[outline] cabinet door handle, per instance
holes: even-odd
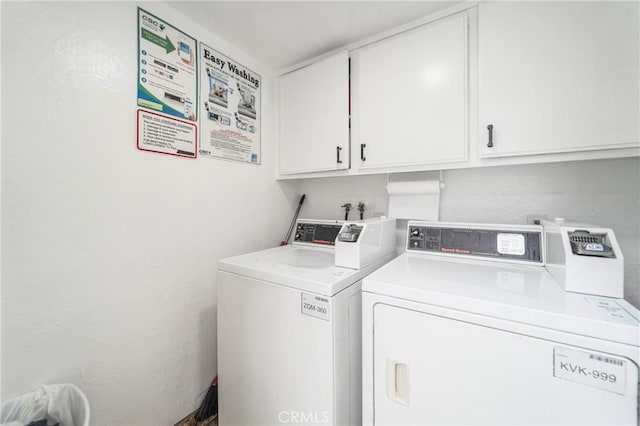
[[[364,149],[366,146],[367,145],[363,143],[361,144],[360,145],[360,157],[361,161],[366,161],[366,157],[364,155]]]
[[[337,159],[337,163],[339,164],[343,163],[342,162],[340,158],[340,153],[342,149],[340,146],[337,146],[336,149]]]
[[[488,131],[488,140],[487,147],[491,148],[494,146],[493,141],[493,127],[495,127],[491,124],[490,123],[487,127]]]

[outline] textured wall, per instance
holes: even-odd
[[[441,194],[440,207],[440,220],[452,221],[524,224],[528,214],[546,214],[550,218],[557,217],[612,228],[621,246],[625,259],[625,298],[636,306],[640,306],[640,162],[638,158],[619,159],[453,170],[443,171],[445,187]],[[351,178],[328,178],[302,181],[302,188],[308,198],[302,215],[332,218],[341,218],[340,205],[347,201],[356,200],[371,200],[372,207],[370,213],[387,211],[387,199],[385,188],[387,177],[374,175]],[[390,176],[390,180],[437,179],[438,173],[410,173]]]
[[[215,340],[216,313],[215,286],[216,261],[222,257],[277,245],[285,233],[297,201],[298,183],[277,183],[273,178],[273,149],[277,122],[273,75],[234,48],[159,3],[145,3],[141,6],[261,74],[264,80],[262,131],[263,162],[261,166],[203,158],[192,160],[141,152],[135,149],[137,5],[131,2],[70,2],[60,3],[2,2],[2,399],[12,397],[43,383],[74,383],[86,392],[91,405],[92,425],[149,425],[172,424],[195,409],[216,371]]]

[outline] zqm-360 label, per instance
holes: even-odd
[[[598,353],[580,351],[559,347],[554,348],[554,377],[567,380],[622,395],[626,394],[626,361],[620,358]]]
[[[329,299],[325,297],[314,295],[312,294],[302,293],[301,302],[301,313],[307,315],[311,316],[328,321],[330,320]]]

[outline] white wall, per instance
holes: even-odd
[[[441,194],[440,220],[451,221],[525,224],[527,214],[546,214],[551,218],[558,217],[613,228],[621,246],[625,261],[625,299],[640,308],[640,161],[637,157],[623,159],[601,160],[531,165],[453,170],[443,171],[445,187]],[[388,199],[385,190],[387,175],[373,175],[354,178],[327,178],[302,181],[302,191],[307,194],[303,216],[341,219],[342,211],[339,206],[347,201],[368,200],[372,205],[368,217],[374,212],[386,212]],[[390,176],[390,180],[438,179],[438,172],[408,173]],[[349,218],[355,219],[356,215],[352,213]]]
[[[277,245],[284,235],[298,200],[299,184],[273,180],[273,152],[276,136],[275,79],[271,72],[225,42],[160,3],[145,3],[141,6],[261,74],[263,78],[262,166],[202,158],[191,160],[136,151],[135,140],[137,34],[137,4],[130,2],[2,3],[2,398],[9,398],[43,383],[73,382],[85,391],[90,401],[93,425],[170,425],[197,408],[199,394],[207,389],[216,370],[215,271],[218,258]]]

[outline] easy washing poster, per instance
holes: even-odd
[[[198,89],[197,66],[197,41],[185,33],[145,10],[138,8],[138,68],[137,105],[149,111],[138,109],[137,115],[138,138],[137,143],[138,149],[193,158],[197,157],[197,128],[198,110],[197,97]]]
[[[260,135],[261,121],[261,78],[258,74],[200,41],[200,101],[202,109],[200,145],[199,154],[204,157],[219,158],[255,164],[261,164],[261,139]]]

